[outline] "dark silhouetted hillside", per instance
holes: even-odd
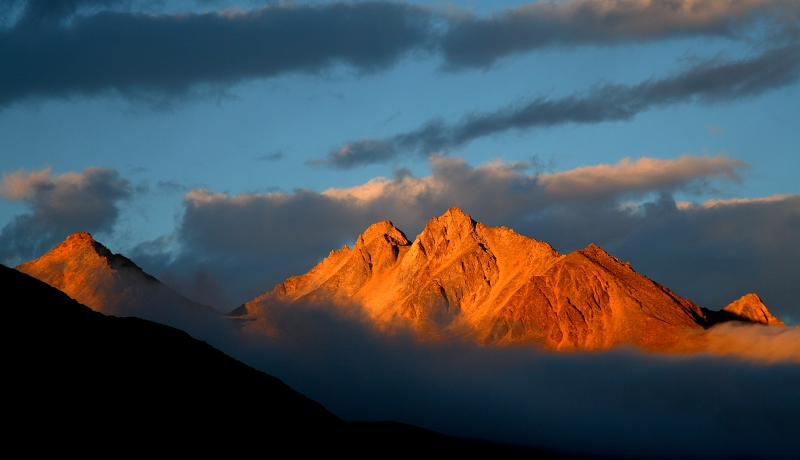
[[[109,456],[129,454],[230,454],[257,453],[261,455],[344,454],[360,457],[419,453],[497,455],[515,458],[552,458],[527,450],[453,438],[412,426],[392,422],[370,423],[345,423],[316,402],[295,391],[276,378],[252,368],[177,329],[137,318],[119,318],[95,312],[54,288],[23,273],[0,265],[0,289],[3,299],[6,364],[6,400],[4,413],[10,426],[6,431],[7,447],[16,446],[28,453],[72,453]]]

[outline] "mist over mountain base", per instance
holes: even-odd
[[[278,337],[252,333],[240,341],[221,345],[225,351],[277,377],[346,420],[397,420],[452,435],[535,446],[560,452],[631,458],[793,458],[797,446],[800,376],[800,329],[745,325],[718,327],[707,333],[721,354],[730,341],[751,344],[750,357],[705,353],[683,354],[649,353],[625,346],[602,352],[547,352],[530,345],[482,346],[457,340],[419,341],[411,330],[398,327],[391,333],[379,332],[358,316],[347,316],[331,308],[287,308],[277,313]],[[783,357],[765,361],[771,350],[783,350]]]

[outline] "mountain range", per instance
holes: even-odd
[[[352,249],[346,246],[334,252],[305,274],[290,278],[270,291],[233,311],[233,315],[256,320],[251,327],[257,327],[258,319],[269,319],[271,309],[284,305],[332,304],[344,309],[355,307],[363,310],[376,325],[386,328],[398,322],[412,325],[422,337],[454,336],[488,344],[536,343],[550,350],[594,350],[629,344],[656,351],[691,351],[702,347],[703,331],[718,323],[733,320],[782,326],[755,294],[748,294],[718,312],[702,308],[633,270],[630,264],[621,261],[595,245],[564,255],[557,252],[548,244],[519,234],[505,227],[489,227],[476,222],[458,208],[451,208],[441,216],[432,218],[413,242],[388,220],[373,224],[359,236]]]
[[[226,317],[242,319],[245,328],[256,332],[274,330],[274,308],[306,308],[319,305],[332,306],[344,313],[358,313],[381,330],[410,326],[423,341],[456,338],[491,345],[533,343],[552,350],[599,350],[627,344],[654,351],[702,351],[705,330],[727,320],[782,326],[782,322],[774,317],[756,294],[747,294],[718,312],[703,308],[633,270],[631,265],[616,258],[595,245],[567,254],[560,254],[548,244],[519,234],[509,228],[483,226],[458,208],[452,208],[432,219],[412,242],[388,220],[372,224],[357,239],[352,249],[347,246],[332,252],[306,274],[291,277],[268,292],[230,312]],[[76,233],[39,258],[18,266],[18,270],[45,282],[96,311],[119,316],[135,316],[186,329],[186,324],[222,320],[216,311],[177,294],[123,256],[113,253],[86,233]]]

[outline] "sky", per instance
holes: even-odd
[[[388,218],[413,239],[429,219],[456,205],[486,225],[504,225],[530,237],[549,242],[562,254],[596,243],[640,272],[704,307],[719,309],[747,292],[757,292],[772,312],[789,325],[800,323],[800,73],[800,3],[793,0],[580,0],[527,2],[273,2],[210,0],[3,0],[0,13],[0,262],[13,266],[39,256],[73,232],[84,231],[192,299],[227,312],[292,275],[304,273],[334,249],[353,242],[370,223]]]

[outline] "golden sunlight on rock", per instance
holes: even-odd
[[[769,325],[785,326],[785,324],[777,318],[772,315],[757,294],[749,293],[725,307],[722,311],[733,315],[740,320]]]
[[[474,221],[459,208],[451,208],[441,216],[431,219],[418,237],[412,242],[388,221],[373,224],[360,236],[352,249],[346,246],[330,255],[306,274],[293,277],[237,310],[236,315],[257,319],[249,327],[268,324],[271,309],[283,306],[332,305],[344,311],[363,312],[377,327],[388,330],[393,324],[410,324],[422,338],[456,337],[488,344],[537,343],[549,349],[566,350],[601,350],[627,343],[655,351],[695,351],[707,345],[703,332],[714,323],[733,318],[721,318],[670,291],[594,245],[566,255],[559,254],[548,244],[520,235],[509,229],[488,227]],[[779,323],[760,302],[747,297],[727,307],[743,320],[772,324]]]
[[[20,265],[15,268],[60,290],[79,302],[96,311],[115,316],[135,316],[176,326],[186,327],[188,323],[198,320],[202,317],[214,317],[219,315],[211,308],[191,301],[171,290],[155,278],[143,271],[130,260],[120,254],[115,254],[98,242],[88,233],[76,233],[39,258]]]

